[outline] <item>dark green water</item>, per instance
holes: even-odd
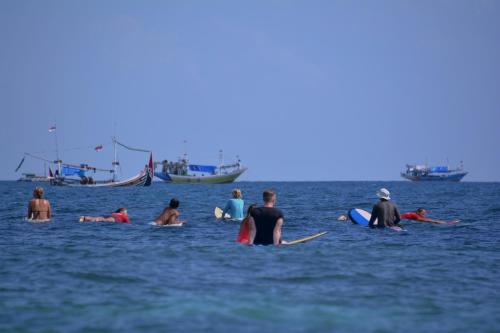
[[[34,224],[22,221],[34,185],[11,182],[0,182],[0,235],[0,332],[368,332],[498,332],[500,300],[499,279],[500,184],[461,183],[457,184],[434,184],[401,182],[239,183],[247,204],[260,201],[262,190],[270,186],[278,191],[278,205],[285,213],[284,239],[293,239],[328,230],[327,236],[302,245],[273,247],[248,247],[235,244],[238,224],[217,222],[212,216],[214,207],[223,205],[235,185],[169,185],[155,182],[151,188],[96,189],[46,188],[46,196],[52,203],[55,217],[50,224]],[[369,209],[376,200],[374,193],[381,186],[388,187],[402,212],[425,206],[433,218],[462,219],[458,225],[437,226],[413,222],[405,222],[405,234],[386,230],[374,230],[335,220],[338,215],[353,207]],[[190,222],[181,228],[161,228],[148,225],[173,195],[180,199],[182,217]],[[78,215],[106,215],[121,205],[128,208],[133,224],[93,223],[77,224]]]

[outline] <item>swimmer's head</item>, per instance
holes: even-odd
[[[179,203],[180,204],[178,199],[177,198],[173,198],[170,200],[169,207],[175,209],[179,207]]]
[[[419,216],[424,217],[426,216],[427,212],[424,208],[418,208],[416,211],[416,212]]]
[[[42,199],[43,197],[44,192],[43,188],[39,187],[36,187],[33,192],[33,194],[34,198],[38,199]]]
[[[233,198],[238,199],[238,198],[242,198],[242,194],[240,189],[238,188],[237,188],[233,190],[232,193]]]

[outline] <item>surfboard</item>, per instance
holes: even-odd
[[[221,208],[217,207],[215,207],[214,212],[214,214],[217,219],[221,219],[222,217],[223,210]],[[244,219],[231,218],[231,215],[230,215],[226,213],[225,216],[224,221],[240,222]]]
[[[151,222],[148,224],[160,227],[182,227],[185,223],[170,224],[162,225],[158,225],[154,222]]]
[[[32,219],[24,218],[24,222],[25,221],[32,223],[44,223],[49,222],[52,220],[50,219]]]
[[[328,233],[328,232],[324,231],[326,232],[321,232],[310,236],[295,240],[291,241],[287,241],[286,243],[282,243],[282,245],[293,245],[306,242],[320,237]]]
[[[362,209],[355,208],[350,210],[349,209],[348,215],[351,221],[355,224],[361,225],[368,226],[370,221],[371,215],[370,213]],[[400,228],[402,227],[395,226],[393,227],[389,227],[389,229],[396,231],[405,231],[407,230]],[[374,223],[374,225],[378,225],[378,220],[376,219]]]

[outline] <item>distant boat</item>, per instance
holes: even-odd
[[[55,165],[55,170],[54,174],[49,167],[49,177],[42,177],[52,185],[57,186],[90,187],[111,187],[134,186],[150,186],[154,177],[153,162],[153,158],[151,153],[147,150],[131,148],[117,141],[115,137],[113,140],[114,158],[112,164],[114,169],[105,169],[94,167],[84,163],[78,164],[74,164],[63,162],[60,158],[57,152],[57,160],[53,161],[25,152],[25,157],[28,156],[35,159],[44,161]],[[150,153],[149,161],[141,171],[133,177],[123,180],[117,180],[117,169],[120,164],[117,159],[116,148],[117,144],[129,150],[144,152]],[[111,174],[111,179],[105,180],[94,180],[92,176],[87,173],[101,172]],[[30,177],[20,177],[24,181],[36,181],[34,179],[41,179],[37,176]],[[102,150],[102,145],[100,145],[95,148],[96,151]],[[18,171],[24,161],[24,157],[16,170]]]
[[[23,173],[21,177],[17,180],[23,182],[50,182],[51,178],[47,176],[37,175],[34,173]]]
[[[439,181],[458,182],[462,180],[462,179],[469,173],[463,170],[463,165],[455,169],[451,169],[447,166],[438,166],[416,165],[412,165],[408,164],[406,167],[406,170],[401,173],[401,176],[406,179],[413,181]]]
[[[207,184],[228,183],[232,183],[242,174],[248,169],[242,166],[240,160],[233,164],[229,164],[225,165],[221,164],[219,166],[209,165],[189,164],[185,153],[184,158],[180,159],[176,162],[170,162],[166,160],[159,162],[155,162],[155,166],[161,166],[161,171],[153,173],[155,176],[169,183],[203,183]]]

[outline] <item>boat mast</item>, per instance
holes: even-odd
[[[56,164],[57,162],[59,176],[62,176],[62,170],[61,165],[62,167],[62,162],[59,157],[58,142],[58,137],[57,132],[58,132],[57,128],[57,124],[58,123],[54,122],[55,142],[56,152]]]
[[[113,146],[114,158],[112,163],[113,167],[113,176],[112,178],[113,182],[116,181],[116,176],[118,163],[117,158],[116,142],[116,138],[117,137],[113,136]]]

